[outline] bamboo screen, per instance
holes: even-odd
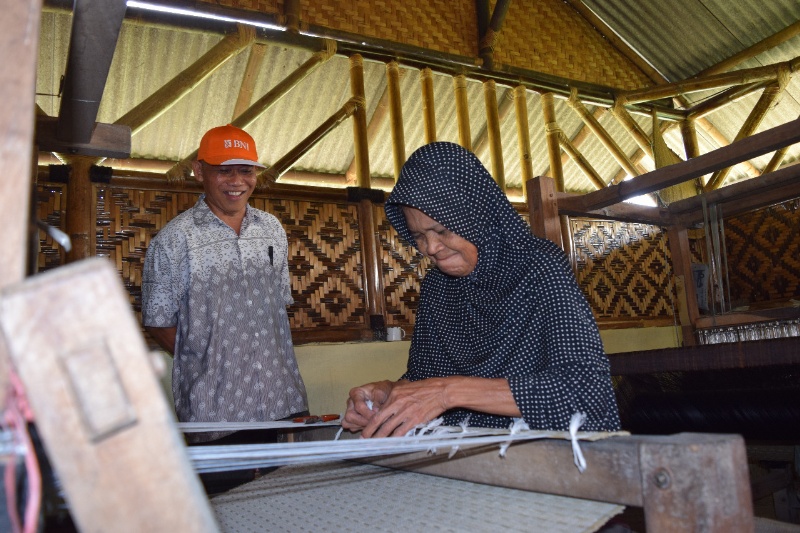
[[[273,199],[253,198],[251,204],[278,217],[286,230],[289,242],[289,266],[291,277],[292,292],[295,302],[289,309],[290,324],[293,329],[329,326],[366,326],[366,305],[363,288],[363,270],[360,258],[361,250],[356,205]]]
[[[665,237],[657,227],[640,224],[627,224],[622,222],[571,219],[572,225],[575,273],[579,284],[598,318],[673,317],[673,300],[670,259]]]
[[[402,239],[391,226],[385,215],[384,206],[375,206],[375,217],[381,255],[381,271],[383,279],[386,311],[386,326],[400,326],[413,325],[415,313],[419,300],[419,294],[420,284],[426,270],[430,264],[430,260],[426,259],[411,245]]]
[[[724,226],[731,299],[733,307],[778,300],[800,299],[800,198],[791,201],[725,220]]]
[[[295,304],[290,308],[292,329],[303,329],[338,326],[367,328],[357,213],[354,204],[255,198],[252,205],[276,214],[286,229],[290,246],[290,267]],[[658,228],[642,225],[572,219],[575,275],[597,318],[672,318],[671,267],[666,239]],[[800,298],[800,199],[725,220],[731,298],[734,306]],[[170,219],[194,204],[198,194],[125,189],[96,185],[96,253],[115,263],[135,311],[140,312],[142,262],[151,237]],[[412,247],[400,240],[385,218],[382,206],[374,207],[385,296],[387,325],[413,325],[421,281],[428,264]],[[63,229],[66,187],[60,184],[38,184],[35,200],[38,219]],[[40,230],[38,268],[42,272],[64,264],[64,253]],[[701,230],[690,231],[693,261],[703,261],[704,249]]]

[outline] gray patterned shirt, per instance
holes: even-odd
[[[177,328],[172,384],[176,412],[180,421],[215,421],[238,422],[276,420],[307,409],[306,391],[295,358],[286,306],[292,304],[287,258],[288,247],[286,234],[277,217],[248,205],[239,235],[210,211],[202,195],[193,207],[178,216],[160,230],[148,247],[144,266],[142,290],[142,313],[144,326]],[[219,433],[192,440],[206,440],[223,436]]]

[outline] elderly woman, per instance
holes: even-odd
[[[531,428],[565,430],[576,411],[587,414],[582,431],[619,430],[619,417],[610,379],[609,364],[591,311],[574,278],[565,254],[552,242],[534,237],[480,161],[470,152],[453,143],[438,142],[421,147],[407,161],[385,207],[387,217],[400,236],[412,244],[435,265],[424,277],[406,373],[397,382],[383,381],[352,388],[342,426],[365,437],[401,436],[418,425],[443,415],[446,425],[468,424],[473,426],[505,428],[521,416]]]

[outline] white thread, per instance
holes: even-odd
[[[586,462],[579,445],[577,435],[577,431],[586,419],[586,414],[577,411],[572,417],[569,426],[569,432],[572,445],[574,462],[580,473],[584,472],[586,468]]]

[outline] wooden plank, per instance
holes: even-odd
[[[574,465],[570,441],[551,439],[514,444],[508,449],[504,458],[499,457],[497,446],[462,448],[451,458],[443,450],[440,454],[418,453],[367,459],[372,464],[491,485],[643,507],[649,533],[704,531],[711,533],[750,532],[754,530],[750,488],[744,442],[739,435],[683,433],[670,436],[617,436],[592,442],[582,441],[580,446],[588,467],[582,474]]]
[[[3,14],[0,18],[0,47],[6,59],[0,63],[0,157],[7,179],[3,179],[0,185],[0,226],[2,230],[0,261],[0,287],[16,283],[23,279],[25,272],[31,186],[35,106],[34,99],[41,10],[41,0],[14,1],[3,6]],[[9,366],[5,343],[0,340],[0,408],[4,411],[6,406]]]
[[[795,143],[800,142],[800,119],[795,119],[790,122],[744,139],[682,163],[663,167],[613,186],[577,197],[566,198],[559,201],[559,209],[568,209],[586,212],[606,207],[640,195],[650,193],[689,180]]]
[[[76,524],[81,531],[110,531],[138,533],[142,531],[177,531],[212,532],[218,529],[206,497],[186,454],[183,439],[175,425],[174,413],[167,402],[117,272],[108,261],[96,257],[37,275],[0,293],[0,326],[9,346],[11,358],[25,386],[46,451],[62,483]]]

